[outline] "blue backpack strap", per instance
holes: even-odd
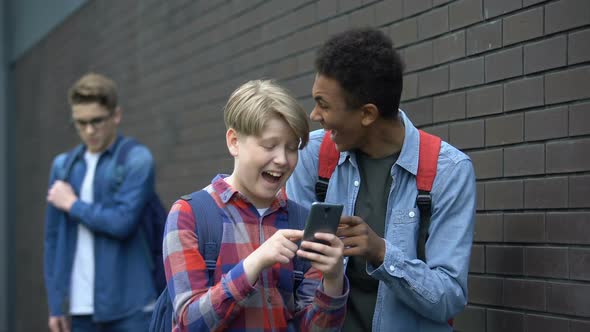
[[[124,164],[128,154],[130,150],[134,147],[139,144],[135,139],[126,137],[123,137],[119,143],[119,145],[116,150],[115,153],[115,157],[116,165],[122,165]]]
[[[125,173],[125,163],[131,149],[139,144],[136,140],[131,138],[123,137],[116,148],[114,154],[113,158],[115,162],[114,167],[114,171],[115,181],[118,187],[123,181]]]
[[[148,197],[140,215],[140,225],[139,229],[143,242],[143,246],[147,256],[150,257],[148,263],[152,271],[155,287],[158,292],[163,289],[166,285],[165,273],[162,261],[162,243],[167,211],[163,206],[159,197],[155,191],[152,191]],[[126,172],[125,165],[127,159],[132,149],[141,144],[136,140],[129,137],[121,137],[115,149],[112,159],[114,162],[113,169],[113,183],[111,183],[112,188],[118,188],[124,180]]]
[[[217,205],[208,192],[204,190],[200,190],[191,194],[180,197],[189,203],[196,221],[196,232],[199,242],[199,250],[201,254],[205,259],[208,272],[208,288],[214,285],[214,273],[217,259],[222,238],[222,222]],[[172,331],[174,310],[170,297],[167,285],[158,298],[155,305],[152,315],[148,332]]]
[[[180,197],[189,203],[193,212],[194,217],[196,221],[196,232],[199,243],[199,250],[205,261],[208,272],[208,287],[214,286],[214,274],[216,267],[217,259],[219,255],[222,238],[223,228],[223,221],[220,214],[219,208],[214,200],[208,192],[204,189],[185,196]]]
[[[67,152],[66,157],[62,165],[57,171],[57,179],[65,181],[69,177],[74,164],[84,147],[81,144]]]
[[[302,206],[296,202],[289,199],[287,203],[288,217],[288,222],[289,228],[294,229],[298,229],[300,230],[304,229],[306,215],[308,211]],[[309,263],[295,256],[293,263],[294,270],[293,272],[295,283],[294,291],[298,288],[299,284],[303,281],[305,273],[309,267]]]

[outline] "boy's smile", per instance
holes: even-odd
[[[276,183],[281,181],[280,180],[283,174],[281,172],[265,171],[262,173],[262,177],[266,180],[272,183]]]
[[[319,122],[324,129],[331,131],[331,138],[339,151],[346,151],[361,147],[362,143],[361,137],[363,133],[361,125],[362,113],[361,111],[347,108],[344,92],[337,80],[317,74],[312,90],[312,94],[316,104],[310,115],[311,120]]]

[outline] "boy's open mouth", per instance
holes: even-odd
[[[266,180],[272,183],[278,183],[280,180],[283,174],[284,173],[279,172],[267,171],[263,171],[262,173],[262,177]]]

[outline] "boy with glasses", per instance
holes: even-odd
[[[141,212],[147,200],[154,191],[154,161],[148,148],[140,144],[135,144],[130,148],[122,164],[124,171],[121,179],[114,179],[115,158],[118,150],[128,138],[118,135],[117,129],[121,119],[121,109],[118,105],[116,86],[113,81],[99,74],[89,73],[78,80],[69,91],[72,122],[82,142],[72,151],[58,155],[53,162],[50,176],[45,223],[45,281],[49,306],[49,327],[52,332],[70,331],[70,324],[65,315],[71,316],[71,331],[147,331],[151,311],[150,307],[156,296],[153,279],[146,258],[145,241],[138,230]]]

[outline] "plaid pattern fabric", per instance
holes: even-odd
[[[286,197],[281,192],[262,218],[251,203],[242,195],[230,187],[219,174],[206,189],[212,196],[223,212],[223,234],[217,266],[214,276],[215,282],[213,287],[207,288],[208,275],[204,260],[198,249],[198,241],[195,231],[196,222],[189,204],[182,200],[176,201],[169,214],[164,239],[164,261],[169,292],[175,311],[175,323],[173,331],[213,331],[217,330],[238,331],[338,331],[343,323],[348,289],[347,280],[342,296],[332,297],[324,293],[321,284],[321,273],[310,267],[294,296],[293,264],[277,264],[263,271],[255,285],[250,285],[244,272],[243,260],[279,229],[288,228]]]

